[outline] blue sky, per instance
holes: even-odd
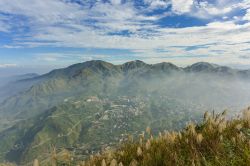
[[[155,63],[165,61],[169,61],[181,66],[189,65],[196,62],[203,61],[225,65],[229,65],[239,67],[250,67],[250,0],[12,0],[8,1],[4,0],[0,0],[0,76],[4,73],[6,75],[15,73],[34,72],[46,72],[52,69],[67,66],[71,64],[94,59],[99,59],[108,61],[117,64],[132,60],[139,59],[149,63]]]

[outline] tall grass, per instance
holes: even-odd
[[[118,149],[114,151],[108,151],[92,156],[91,155],[87,161],[76,161],[73,156],[70,156],[69,152],[65,151],[59,155],[54,152],[52,154],[52,165],[58,165],[97,166],[246,166],[250,165],[250,108],[243,111],[242,116],[232,119],[226,119],[225,115],[226,111],[220,114],[209,114],[207,111],[204,115],[203,121],[199,124],[189,123],[182,131],[178,132],[173,131],[173,132],[164,131],[164,132],[155,137],[151,134],[151,129],[148,127],[145,132],[139,135],[138,141],[133,141],[132,137]]]

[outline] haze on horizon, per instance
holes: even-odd
[[[29,73],[45,73],[53,69],[65,67],[75,63],[79,63],[90,60],[98,59],[118,64],[137,59],[151,64],[161,62],[171,62],[179,66],[185,66],[190,65],[196,62],[208,62],[238,68],[250,68],[250,48],[249,44],[250,28],[250,0],[86,0],[42,0],[11,0],[13,1],[0,0],[0,77]]]

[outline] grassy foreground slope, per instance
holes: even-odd
[[[171,166],[176,165],[185,166],[189,165],[193,166],[197,165],[212,166],[228,166],[226,165],[245,166],[250,165],[250,107],[247,110],[243,111],[243,115],[229,120],[225,118],[225,112],[215,115],[211,115],[205,112],[203,122],[199,124],[189,124],[186,128],[179,132],[167,132],[159,133],[159,136],[155,137],[151,136],[150,128],[146,129],[146,132],[141,134],[138,142],[134,142],[131,140],[123,145],[118,149],[114,151],[107,151],[101,154],[90,157],[88,161],[85,162],[81,161],[75,161],[74,156],[70,156],[67,152],[60,156],[55,154],[53,160],[56,165],[103,166],[109,165],[114,166]]]

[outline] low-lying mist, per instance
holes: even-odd
[[[133,80],[138,84],[134,87],[128,87],[133,89],[133,91],[144,91],[150,94],[155,94],[172,98],[176,99],[184,103],[191,104],[202,105],[209,110],[233,109],[234,110],[242,109],[250,105],[250,80],[233,77],[219,76],[212,74],[205,73],[201,74],[197,73],[174,73],[165,77],[158,77],[150,78],[146,80],[141,80],[137,79]]]
[[[115,65],[101,61],[91,61],[80,64],[73,65],[67,68],[56,70],[41,76],[18,80],[5,84],[0,93],[4,99],[0,105],[0,155],[0,160],[6,160],[18,163],[26,163],[33,160],[38,156],[43,156],[52,145],[64,148],[72,147],[86,156],[90,155],[86,151],[97,152],[102,147],[106,147],[113,143],[126,138],[127,134],[137,135],[149,125],[153,134],[166,130],[178,130],[191,121],[201,122],[204,111],[216,111],[220,112],[226,109],[233,115],[250,105],[250,71],[241,71],[204,63],[198,63],[186,68],[180,68],[168,63],[149,65],[139,61],[128,62],[122,65]]]

